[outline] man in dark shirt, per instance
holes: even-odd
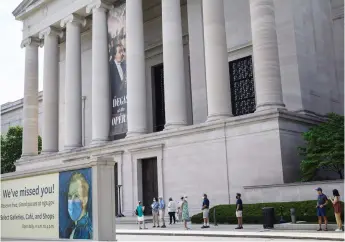
[[[235,229],[243,229],[243,221],[242,216],[243,206],[241,198],[241,194],[239,193],[237,193],[236,196],[237,201],[236,202],[236,215],[238,222],[238,227]]]
[[[203,199],[202,207],[203,215],[204,224],[203,225],[201,228],[209,228],[209,218],[208,220],[209,212],[209,201],[206,194],[204,194]]]
[[[328,199],[326,195],[322,193],[322,189],[320,187],[316,189],[317,193],[318,193],[317,202],[316,209],[317,207],[317,214],[318,218],[319,228],[317,231],[321,231],[322,230],[321,228],[322,222],[322,218],[324,219],[325,227],[325,231],[327,231],[327,225],[328,221],[326,215],[326,206],[328,202]]]

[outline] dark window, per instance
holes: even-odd
[[[153,121],[153,132],[158,132],[163,130],[164,129],[165,121],[165,111],[164,90],[164,71],[163,64],[159,64],[159,65],[152,67],[153,85],[153,116],[154,114]]]
[[[229,62],[230,81],[231,91],[232,112],[234,116],[245,115],[243,114],[253,113],[255,110],[255,93],[254,82],[252,60],[252,56],[246,57]]]

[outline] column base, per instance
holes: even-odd
[[[215,114],[207,116],[206,124],[208,122],[218,121],[226,119],[232,116],[233,115],[225,114]]]
[[[48,149],[44,150],[42,150],[41,153],[43,155],[50,154],[58,152],[58,149],[54,150]]]
[[[142,131],[130,131],[126,133],[126,138],[128,138],[137,137],[148,133],[146,132],[148,131],[144,130]]]
[[[108,140],[110,139],[93,139],[90,144],[89,146],[96,146],[104,144],[110,141]]]
[[[169,122],[171,123],[166,123],[164,126],[164,130],[170,130],[180,128],[188,125],[186,124],[188,123],[182,122],[174,122],[176,123]]]
[[[24,153],[26,154],[22,154],[20,160],[28,158],[35,156],[39,155],[37,154],[39,153]]]
[[[281,103],[263,103],[265,104],[260,104],[256,106],[256,111],[254,112],[259,112],[269,110],[286,110],[285,104]]]
[[[67,145],[64,146],[64,150],[69,151],[70,150],[77,149],[82,147],[82,145],[78,145],[80,144],[76,145],[69,145],[65,146]]]

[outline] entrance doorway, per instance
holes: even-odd
[[[153,111],[153,132],[158,132],[163,130],[164,129],[165,121],[165,109],[164,88],[164,69],[163,64],[158,64],[160,65],[153,66],[152,69],[152,89]]]
[[[152,215],[152,209],[150,205],[152,204],[153,198],[158,196],[158,187],[157,166],[157,159],[156,157],[154,158],[142,159],[142,196],[143,200],[142,202],[145,207],[144,215]]]

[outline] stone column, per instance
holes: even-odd
[[[126,2],[126,43],[127,73],[127,118],[128,128],[127,137],[136,136],[147,133],[147,120],[146,89],[145,61],[144,42],[142,0],[131,0]]]
[[[251,29],[252,29],[253,56],[254,62],[254,78],[256,93],[256,111],[260,111],[270,109],[284,108],[281,82],[280,68],[275,20],[274,5],[273,0],[250,0]]]
[[[207,121],[211,121],[223,119],[232,116],[231,108],[230,85],[227,48],[225,23],[224,10],[224,4],[222,0],[203,0],[203,11],[204,33],[205,57],[206,82],[207,88],[207,94],[208,114]]]
[[[111,113],[109,108],[111,104],[110,93],[109,70],[108,53],[108,42],[107,19],[106,11],[112,7],[105,4],[100,0],[96,0],[86,7],[87,13],[92,12],[92,144],[104,143],[109,140],[109,136],[111,120]]]
[[[176,128],[187,125],[187,113],[186,92],[186,88],[184,64],[183,50],[182,33],[181,15],[180,0],[162,0],[162,21],[163,43],[164,82],[165,115],[166,119],[165,129]]]
[[[65,145],[64,143],[65,150],[68,150],[82,146],[82,91],[81,68],[81,37],[80,32],[82,26],[85,26],[86,20],[74,14],[72,14],[61,21],[61,27],[66,26],[66,59],[65,64],[66,68],[65,73],[65,135]]]
[[[42,144],[42,153],[58,152],[59,128],[59,60],[59,56],[58,37],[61,36],[62,38],[62,32],[52,27],[50,27],[40,32],[39,37],[44,40],[44,63],[43,86],[43,121]]]
[[[24,158],[27,156],[33,156],[38,154],[38,46],[40,45],[40,41],[37,38],[30,37],[22,41],[21,46],[22,48],[25,47],[25,59],[24,94],[23,117],[23,123],[22,156]]]

